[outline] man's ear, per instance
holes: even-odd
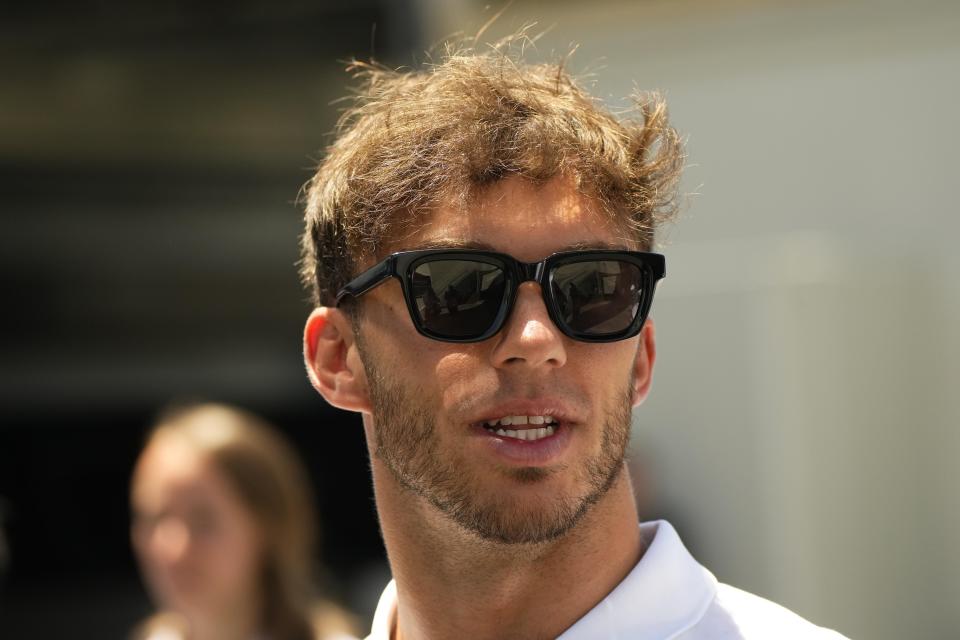
[[[647,318],[640,335],[640,340],[634,364],[633,407],[638,406],[643,403],[649,392],[652,381],[653,368],[656,357],[655,327],[651,318]]]
[[[346,410],[370,413],[370,408],[365,373],[354,338],[350,319],[339,309],[328,307],[318,307],[308,316],[303,335],[304,358],[308,376],[313,386],[331,405]]]

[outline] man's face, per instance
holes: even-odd
[[[392,280],[365,295],[357,340],[368,382],[373,416],[375,453],[402,486],[423,498],[448,517],[485,539],[509,543],[548,541],[564,534],[606,493],[620,472],[629,436],[635,363],[646,347],[647,328],[640,337],[611,343],[580,343],[564,336],[550,320],[539,285],[533,282],[522,283],[511,315],[500,332],[482,343],[458,344],[430,340],[416,332],[406,309],[399,282]],[[626,248],[626,244],[598,212],[595,204],[579,196],[567,181],[558,179],[539,187],[514,177],[494,185],[466,211],[441,207],[418,232],[403,240],[402,250],[430,246],[488,248],[530,263],[569,248]]]

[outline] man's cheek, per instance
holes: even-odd
[[[433,368],[435,381],[441,388],[442,403],[444,408],[471,411],[470,403],[478,398],[489,397],[491,389],[495,387],[497,376],[495,371],[489,367],[483,368],[475,355],[467,353],[457,353],[446,355],[438,360]]]

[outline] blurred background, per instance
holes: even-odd
[[[960,100],[960,5],[949,0],[867,1],[658,0],[589,2],[516,0],[488,33],[494,38],[535,20],[542,35],[531,57],[552,59],[580,44],[571,64],[613,108],[635,87],[665,90],[676,126],[688,136],[687,204],[679,222],[661,237],[669,268],[655,308],[660,354],[653,396],[635,415],[634,465],[643,514],[672,519],[696,555],[723,580],[781,602],[803,615],[855,638],[957,638],[960,594],[960,403],[960,257],[954,246],[960,223],[954,192],[960,169],[957,105]],[[0,15],[0,344],[0,636],[5,638],[120,637],[150,609],[129,548],[128,482],[136,454],[156,410],[171,399],[207,398],[241,404],[281,426],[306,460],[316,484],[330,588],[364,617],[370,614],[386,577],[359,420],[329,408],[307,385],[298,350],[308,306],[294,270],[301,215],[294,200],[328,140],[347,81],[343,60],[373,55],[389,65],[417,65],[426,49],[456,31],[474,32],[498,9],[473,0],[236,2],[230,7],[184,2],[4,3]]]

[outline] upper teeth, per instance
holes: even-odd
[[[531,441],[551,436],[555,433],[556,418],[550,416],[506,416],[497,420],[489,420],[484,423],[487,430],[501,436]],[[503,426],[528,425],[546,425],[535,428],[511,429],[504,429]]]
[[[486,426],[494,427],[500,425],[504,426],[534,424],[536,425],[545,424],[553,424],[558,421],[552,416],[546,415],[535,415],[531,416],[521,415],[515,416],[505,416],[499,419],[489,420],[485,421]]]

